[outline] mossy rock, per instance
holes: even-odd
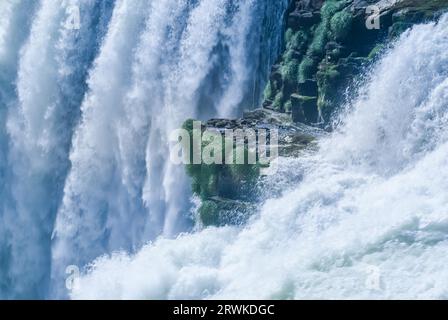
[[[282,91],[278,91],[276,95],[273,102],[272,107],[275,110],[279,111],[283,111],[283,106],[284,102],[283,97],[283,93]]]
[[[318,62],[311,57],[310,56],[306,56],[302,61],[300,64],[298,72],[298,76],[297,80],[300,84],[300,82],[304,82],[308,79],[309,79],[313,78],[317,70],[317,68]]]
[[[308,56],[322,57],[325,52],[325,45],[327,41],[328,38],[329,24],[325,22],[322,22],[322,23],[318,25],[314,33],[314,36],[308,50]]]
[[[319,66],[319,70],[317,74],[318,89],[319,93],[317,103],[319,112],[325,121],[328,121],[332,115],[335,109],[335,107],[342,104],[344,100],[344,92],[348,86],[352,84],[352,83],[360,73],[363,67],[368,64],[370,60],[365,57],[348,56],[350,57],[340,59],[337,63],[323,61]]]
[[[351,31],[352,27],[353,17],[352,13],[345,11],[347,10],[342,10],[342,11],[335,13],[332,17],[330,21],[330,27],[332,38],[337,41],[344,42],[348,37]]]
[[[243,164],[190,164],[186,166],[187,174],[192,178],[192,191],[202,199],[207,199],[214,196],[221,196],[233,199],[250,199],[254,194],[254,190],[256,186],[256,181],[260,174],[261,165],[257,164],[248,164],[247,162]],[[245,159],[247,159],[248,150],[245,147]]]
[[[257,179],[260,175],[261,165],[254,154],[255,163],[249,162],[249,157],[250,151],[246,140],[244,144],[238,145],[234,144],[232,150],[226,150],[226,139],[222,133],[218,132],[212,133],[213,139],[207,141],[202,139],[202,151],[216,143],[217,144],[215,150],[222,150],[221,158],[223,161],[217,164],[207,164],[203,162],[197,164],[193,164],[193,120],[189,119],[184,123],[183,128],[190,132],[190,156],[191,154],[190,164],[186,164],[186,172],[191,177],[192,185],[192,191],[204,201],[212,197],[218,196],[230,199],[236,199],[245,200],[254,198]],[[232,163],[225,163],[227,152],[232,152],[233,158]],[[241,155],[244,160],[240,165],[237,160],[237,154]],[[203,125],[200,132],[204,133],[206,129]]]
[[[344,86],[345,82],[341,73],[339,69],[339,65],[332,63],[323,63],[319,66],[319,70],[317,74],[317,78],[319,95],[317,105],[320,115],[324,117],[325,120],[327,120],[333,111],[334,107],[339,101],[337,100],[340,93],[338,89]]]
[[[327,0],[321,8],[321,21],[315,30],[313,39],[310,46],[308,54],[312,56],[322,56],[325,52],[325,46],[333,32],[333,38],[342,37],[346,37],[351,27],[351,14],[341,10],[345,8],[349,2],[347,1]]]
[[[290,41],[289,41],[287,46],[289,48],[303,52],[305,51],[309,40],[309,32],[308,32],[304,30],[299,30],[292,35]]]
[[[297,60],[292,60],[286,63],[282,68],[282,74],[284,82],[284,85],[287,85],[291,87],[295,87],[295,86],[297,79],[299,67],[298,62]]]
[[[412,28],[413,24],[412,23],[402,22],[395,22],[389,29],[389,38],[393,39],[398,37],[405,31],[411,28]]]
[[[385,50],[386,46],[382,43],[378,43],[372,50],[369,54],[367,58],[369,59],[367,60],[373,60],[377,58],[377,57],[381,55],[381,53]]]
[[[326,52],[326,59],[337,62],[340,58],[346,57],[350,52],[349,48],[335,41],[331,41],[327,43],[325,48]]]
[[[335,108],[343,102],[348,86],[359,74],[365,64],[373,62],[387,46],[385,42],[397,37],[416,23],[420,23],[439,17],[441,13],[448,10],[448,4],[446,0],[403,0],[382,6],[381,17],[381,26],[379,30],[366,28],[366,6],[379,2],[372,0],[363,1],[345,0],[327,0],[325,1],[291,1],[287,13],[287,29],[285,33],[285,50],[280,59],[273,68],[273,74],[270,79],[270,87],[267,91],[263,105],[281,112],[294,112],[294,105],[292,95],[317,97],[317,106],[320,120],[329,121]],[[304,90],[300,87],[309,80],[317,82],[318,92]],[[305,123],[315,123],[306,121],[307,117],[303,116]]]

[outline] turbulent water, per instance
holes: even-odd
[[[370,71],[356,99],[348,104],[336,132],[320,141],[319,151],[290,163],[287,171],[302,172],[303,179],[281,197],[267,200],[260,212],[245,227],[210,228],[173,239],[160,239],[144,247],[136,254],[121,253],[97,259],[72,291],[72,298],[137,298],[142,299],[165,298],[277,298],[448,298],[448,192],[448,25],[448,15],[437,24],[420,25],[405,33]]]
[[[357,97],[346,106],[335,132],[319,141],[319,148],[293,161],[280,159],[281,170],[271,183],[281,184],[281,175],[301,177],[280,196],[268,200],[245,226],[192,230],[190,192],[183,168],[169,163],[168,134],[188,118],[232,117],[259,104],[260,92],[281,49],[282,17],[288,1],[256,0],[59,0],[24,1],[2,0],[0,4],[0,298],[232,298],[272,298],[279,299],[322,298],[448,298],[448,130],[448,15],[436,23],[416,26],[402,36],[365,75]],[[66,290],[66,266],[81,267],[81,277],[74,280],[71,292]],[[79,29],[74,14],[79,9]]]
[[[244,110],[257,106],[271,66],[281,51],[282,19],[287,0],[103,0],[0,0],[0,298],[63,298],[67,296],[65,285],[66,267],[72,265],[81,267],[99,256],[119,249],[134,252],[146,242],[161,236],[168,238],[191,229],[189,184],[182,167],[169,164],[168,134],[189,118],[205,119],[215,116],[237,116]]]

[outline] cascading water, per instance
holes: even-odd
[[[439,22],[416,26],[403,34],[397,42],[371,70],[358,96],[341,116],[342,124],[331,136],[321,139],[318,151],[289,163],[288,171],[303,171],[303,180],[279,198],[267,200],[262,209],[246,226],[210,228],[174,239],[161,239],[144,247],[136,254],[117,253],[113,256],[96,259],[89,272],[82,277],[72,293],[73,298],[277,298],[448,298],[447,250],[448,180],[448,16],[444,15]]]
[[[78,117],[79,111],[78,105],[82,99],[87,71],[94,56],[96,36],[100,31],[102,21],[95,21],[100,10],[106,10],[106,3],[98,4],[94,1],[83,1],[81,14],[85,17],[81,22],[82,28],[76,34],[66,28],[58,29],[65,21],[65,11],[68,2],[62,4],[54,1],[43,1],[39,5],[33,21],[28,41],[21,49],[16,82],[17,98],[10,104],[7,122],[7,131],[11,140],[8,161],[9,170],[6,178],[9,194],[4,203],[3,216],[7,230],[10,269],[9,274],[17,296],[40,296],[47,291],[49,275],[48,269],[51,264],[51,237],[55,216],[60,199],[65,176],[69,166],[68,155],[71,143],[72,129]]]
[[[190,117],[204,119],[215,116],[234,116],[259,104],[260,93],[272,64],[280,52],[283,14],[288,0],[165,0],[66,0],[0,1],[0,222],[0,298],[29,298],[66,297],[65,270],[68,265],[83,266],[98,256],[120,249],[133,252],[146,242],[158,236],[172,237],[190,228],[189,210],[191,194],[182,168],[169,164],[168,134]],[[79,26],[69,24],[73,10],[79,13]]]

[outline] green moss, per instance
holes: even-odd
[[[282,57],[283,64],[287,64],[289,62],[294,59],[300,59],[306,52],[309,37],[307,32],[300,30],[294,33],[291,29],[288,29],[292,32],[287,37],[286,47],[285,52]]]
[[[308,43],[309,35],[308,36],[309,31],[301,30],[294,32],[290,29],[288,29],[286,39],[287,39],[286,50],[282,57],[282,60],[280,68],[281,80],[281,88],[277,88],[277,92],[273,94],[276,97],[269,99],[274,101],[273,108],[280,111],[284,111],[286,101],[285,97],[289,96],[292,92],[296,91],[298,78],[300,61],[306,52]],[[280,90],[283,94],[278,94]],[[307,72],[310,74],[313,72]]]
[[[412,27],[412,25],[411,23],[403,22],[396,22],[390,27],[389,32],[389,38],[391,38],[391,39],[399,37],[403,32]]]
[[[327,21],[345,6],[350,3],[350,1],[342,0],[327,0],[324,4],[321,9],[321,13],[322,19],[323,21]]]
[[[274,101],[272,105],[273,109],[278,110],[282,110],[283,108],[283,94],[281,91],[277,93],[274,99]]]
[[[302,61],[299,67],[298,76],[298,82],[303,82],[307,80],[308,79],[312,78],[316,70],[316,64],[314,60],[310,57],[306,56]]]
[[[330,28],[333,39],[337,41],[344,41],[350,33],[352,26],[353,21],[353,17],[351,13],[345,10],[340,11],[334,14],[330,21]]]
[[[227,224],[237,222],[242,211],[240,204],[245,201],[249,201],[254,198],[256,185],[260,174],[261,165],[258,163],[249,163],[249,149],[247,145],[237,146],[230,150],[225,150],[225,137],[217,132],[214,136],[207,141],[202,140],[202,152],[207,147],[211,150],[215,151],[222,147],[222,160],[226,159],[226,152],[233,152],[233,164],[206,164],[202,162],[200,164],[190,164],[186,165],[186,171],[191,179],[192,191],[201,198],[202,204],[198,210],[198,214],[201,221],[205,226]],[[189,131],[192,142],[194,120],[190,119],[183,124],[183,128]],[[243,152],[244,158],[244,164],[236,164],[237,151]],[[217,202],[214,198],[219,198],[223,200]],[[209,148],[216,144],[216,149]],[[193,159],[193,154],[191,158],[191,163]],[[193,148],[191,145],[191,152]]]
[[[292,36],[290,41],[288,44],[289,47],[298,51],[302,51],[306,49],[307,44],[309,37],[309,36],[307,32],[303,30],[299,30]]]
[[[187,173],[192,179],[192,191],[198,195],[202,198],[206,198],[215,195],[217,192],[217,187],[219,179],[219,175],[220,169],[218,165],[204,165],[206,164],[196,165],[191,164],[187,166]]]
[[[328,42],[333,40],[340,41],[344,40],[350,32],[353,19],[351,12],[346,9],[351,2],[348,0],[326,0],[322,7],[320,14],[321,19],[315,25],[295,31],[291,28],[287,29],[285,36],[285,49],[280,66],[281,81],[279,81],[279,88],[275,88],[271,85],[264,98],[274,102],[271,105],[274,110],[283,111],[290,111],[292,106],[289,100],[290,95],[297,92],[298,84],[310,79],[316,79],[316,75],[319,63],[324,59],[326,52],[326,46]],[[337,58],[341,55],[340,49],[337,46],[332,55]]]
[[[193,164],[194,157],[193,152],[194,151],[193,144],[194,140],[193,139],[193,122],[196,120],[189,119],[183,123],[182,128],[188,131],[190,136],[190,153],[191,157],[189,162],[186,166],[186,170],[188,175],[192,178],[192,188],[193,192],[197,194],[202,198],[206,198],[216,193],[219,180],[219,174],[221,170],[222,165],[218,164],[213,164],[207,165],[202,163],[200,164]],[[211,143],[220,143],[219,139],[212,142],[208,141],[202,141],[202,148],[203,148]]]
[[[337,94],[337,88],[339,84],[341,75],[338,69],[337,65],[330,63],[323,63],[319,66],[319,70],[317,74],[318,86],[318,92],[319,92],[317,104],[320,114],[326,117],[330,114],[333,107],[333,99]]]
[[[372,49],[367,58],[370,60],[372,60],[374,59],[384,50],[385,46],[385,45],[381,43],[379,44],[378,44]]]
[[[282,74],[283,80],[289,84],[291,84],[297,81],[298,69],[299,69],[298,62],[295,60],[290,60],[286,65],[282,66],[281,72]]]
[[[328,27],[327,23],[322,22],[317,28],[314,34],[314,36],[308,51],[308,55],[315,56],[322,56],[324,53],[325,43],[326,45],[328,32]]]
[[[326,82],[335,80],[340,74],[338,70],[337,69],[337,65],[332,63],[322,63],[319,68],[319,70],[317,74],[319,86],[320,86],[326,83]]]
[[[352,15],[344,10],[339,12],[347,3],[346,1],[329,0],[323,5],[321,11],[321,21],[314,29],[313,36],[306,55],[300,63],[298,74],[298,81],[302,82],[313,77],[317,70],[317,66],[320,60],[324,57],[326,44],[327,44],[331,36],[340,39],[346,37],[350,30],[352,22]]]
[[[329,0],[325,2],[321,9],[321,22],[315,30],[313,39],[309,48],[308,54],[315,56],[322,56],[324,53],[325,45],[327,41],[329,35],[331,22],[332,17],[339,11],[342,6],[344,1]]]
[[[260,174],[260,164],[247,164],[248,155],[247,147],[244,151],[246,162],[243,164],[229,164],[217,165],[213,164],[209,165],[204,164],[192,165],[187,165],[187,174],[192,178],[192,191],[203,200],[206,200],[212,197],[219,196],[227,196],[231,195],[232,198],[241,195],[240,192],[247,194],[254,186]],[[235,186],[230,190],[225,190],[221,182],[221,181],[225,181],[232,186]]]
[[[296,109],[294,103],[305,105],[299,98],[291,102],[291,96],[298,93],[303,94],[301,84],[309,80],[317,81],[317,90],[311,91],[305,91],[307,95],[317,96],[317,103],[320,119],[328,121],[334,109],[342,101],[346,88],[367,63],[371,63],[384,49],[384,44],[377,44],[385,39],[389,29],[389,39],[397,37],[404,31],[414,25],[440,16],[442,8],[447,9],[447,0],[405,0],[397,2],[390,11],[385,12],[381,21],[382,25],[381,30],[377,31],[367,30],[364,25],[363,11],[352,10],[356,4],[354,0],[324,0],[319,15],[312,12],[314,18],[298,29],[298,22],[293,19],[288,21],[292,23],[285,33],[285,49],[280,62],[276,66],[272,79],[275,79],[269,93],[269,103],[276,111],[292,111]],[[301,9],[300,4],[296,3],[295,8]],[[308,116],[304,115],[305,123]]]

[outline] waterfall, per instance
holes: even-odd
[[[331,298],[448,298],[447,249],[448,167],[448,16],[444,15],[439,22],[416,26],[404,34],[368,72],[356,98],[347,105],[336,131],[319,142],[319,148],[294,161],[285,161],[286,172],[302,172],[302,180],[278,198],[269,199],[246,226],[213,228],[179,236],[174,239],[163,238],[145,246],[135,253],[123,251],[96,259],[88,272],[84,273],[72,292],[72,298],[135,298],[139,299],[240,298],[274,299]]]
[[[69,167],[68,154],[71,143],[72,130],[79,113],[79,103],[83,95],[87,70],[94,56],[96,38],[94,34],[101,25],[101,21],[97,21],[98,11],[105,10],[106,2],[98,5],[95,1],[63,2],[54,1],[30,2],[14,2],[17,10],[37,10],[31,22],[28,38],[23,45],[17,44],[15,52],[10,49],[10,56],[16,54],[18,58],[16,79],[9,79],[10,84],[15,81],[16,96],[10,98],[6,126],[6,130],[10,139],[5,180],[8,186],[5,199],[2,204],[2,217],[4,221],[6,238],[4,243],[9,266],[7,275],[15,289],[12,297],[38,297],[47,291],[51,261],[51,236],[56,213],[66,173]],[[69,4],[79,4],[83,19],[80,23],[83,27],[75,33],[61,27],[66,21],[66,9]],[[12,23],[24,23],[12,20],[9,26],[19,28]],[[5,43],[5,47],[9,47],[9,43]]]
[[[66,297],[65,279],[67,266],[74,265],[81,268],[98,256],[120,250],[135,252],[145,243],[160,236],[171,238],[191,228],[189,183],[182,168],[169,163],[168,134],[189,118],[205,119],[216,116],[237,116],[244,110],[258,105],[270,65],[281,51],[282,19],[288,0],[220,0],[40,0],[20,1],[6,0],[0,4],[0,298],[27,298]],[[79,26],[69,24],[72,13],[79,15]]]
[[[0,210],[0,294],[5,291],[11,286],[7,273],[10,257],[9,259],[8,237],[3,205],[5,203],[6,181],[8,161],[9,138],[6,129],[6,122],[8,106],[14,99],[15,91],[13,84],[17,71],[17,64],[19,48],[24,42],[29,30],[30,12],[33,12],[34,5],[8,1],[0,3],[0,146],[0,202],[3,206]]]

